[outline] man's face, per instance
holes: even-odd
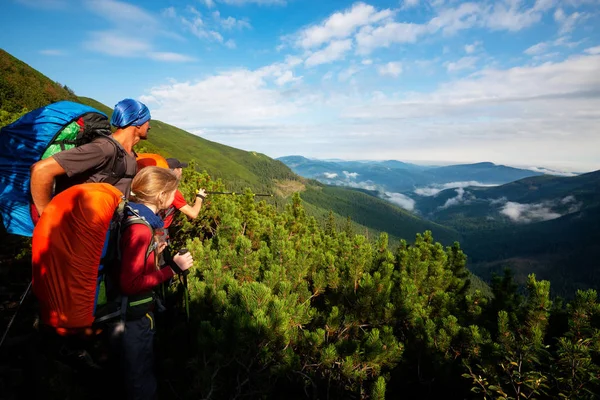
[[[139,131],[139,138],[142,140],[147,140],[148,136],[148,132],[151,130],[150,121],[148,121],[138,127]]]
[[[175,172],[175,173],[178,179],[181,179],[182,173],[182,168],[176,168],[172,170]]]

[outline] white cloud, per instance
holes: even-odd
[[[195,61],[195,58],[187,56],[182,54],[170,52],[148,52],[148,57],[154,60],[160,61],[173,62],[186,62]]]
[[[214,11],[212,14],[217,23],[227,30],[238,29],[251,29],[250,23],[244,20],[237,19],[230,16],[226,18],[222,18],[219,11]]]
[[[61,56],[65,55],[65,52],[63,50],[53,49],[45,49],[40,51],[40,54],[44,55],[53,56]]]
[[[465,45],[464,48],[464,49],[467,54],[471,54],[473,53],[481,46],[482,42],[480,41],[475,41],[474,43]]]
[[[339,175],[336,173],[331,173],[325,172],[324,175],[326,178],[331,179],[335,178]]]
[[[480,117],[481,107],[486,107],[486,116],[495,115],[489,108],[497,107],[498,116],[508,120],[516,118],[535,119],[538,123],[540,118],[545,118],[545,122],[555,124],[568,116],[572,123],[574,118],[583,118],[600,117],[599,103],[600,79],[600,56],[575,56],[561,62],[548,62],[538,66],[516,67],[504,70],[488,68],[468,77],[443,84],[434,92],[427,94],[410,94],[399,97],[393,102],[362,104],[358,107],[349,106],[347,113],[354,118],[413,118],[453,116],[471,111]],[[512,105],[510,117],[502,112]],[[522,110],[522,104],[528,104],[528,110]],[[556,126],[545,134],[547,135],[556,130]],[[565,128],[570,124],[559,124]]]
[[[356,179],[357,178],[359,174],[355,172],[353,172],[343,171],[343,175],[344,174],[346,178],[352,179]]]
[[[555,21],[560,25],[559,33],[562,34],[570,32],[574,29],[577,22],[583,20],[588,16],[584,13],[574,12],[570,15],[568,15],[564,12],[562,8],[560,8],[555,11],[554,16]]]
[[[351,66],[341,71],[338,75],[338,79],[340,82],[344,82],[348,80],[358,72],[362,69],[355,66]]]
[[[323,23],[303,29],[297,36],[296,44],[303,48],[308,49],[320,46],[334,39],[343,39],[348,37],[358,28],[365,25],[375,23],[388,18],[393,15],[392,11],[388,9],[377,12],[373,6],[360,2],[354,4],[351,8],[344,11],[335,13],[326,19]]]
[[[297,60],[288,58],[287,63],[273,64],[253,71],[242,69],[227,71],[196,82],[177,82],[151,88],[140,100],[149,105],[155,118],[171,122],[184,129],[195,130],[220,127],[220,132],[255,132],[259,126],[263,133],[276,123],[282,123],[283,118],[296,114],[302,110],[302,99],[293,99],[277,88],[275,81],[286,73]]]
[[[275,79],[275,83],[279,86],[282,86],[288,83],[300,81],[303,77],[296,77],[291,70],[286,70],[288,71],[285,71],[279,76]]]
[[[575,197],[573,195],[569,195],[562,199],[561,202],[563,204],[568,204],[576,201]]]
[[[215,3],[214,0],[198,0],[202,3],[208,8],[213,8],[215,7]]]
[[[390,22],[382,26],[377,27],[367,26],[363,27],[355,36],[357,47],[357,54],[367,55],[377,48],[382,47],[388,47],[393,44],[398,43],[415,43],[420,36],[426,33],[426,28],[424,25],[409,23]]]
[[[448,8],[444,9],[435,17],[431,19],[427,25],[427,28],[430,33],[434,33],[441,30],[446,35],[451,35],[461,30],[468,29],[481,24],[482,22],[482,17],[485,10],[483,4],[469,2],[460,4],[457,8]]]
[[[385,193],[383,198],[409,211],[413,211],[415,206],[415,200],[400,193],[386,192]]]
[[[585,49],[585,53],[592,55],[600,55],[600,46],[595,46],[597,47],[593,47]]]
[[[355,35],[357,55],[366,55],[378,48],[399,44],[416,43],[420,37],[440,32],[445,35],[451,35],[460,31],[476,27],[485,27],[495,30],[519,31],[540,21],[542,17],[552,6],[552,0],[539,0],[531,7],[524,6],[520,0],[503,0],[490,5],[485,3],[469,2],[462,3],[455,7],[434,7],[437,14],[426,23],[412,23],[393,21],[394,11],[388,10],[377,11],[374,7],[358,2],[349,10],[334,14],[321,24],[307,28],[296,35],[296,44],[301,47],[307,49],[327,43],[333,39],[347,38],[359,29]],[[465,52],[472,54],[479,43],[465,45]]]
[[[220,33],[209,26],[202,18],[200,13],[194,8],[190,6],[189,11],[195,15],[191,18],[181,17],[181,22],[192,34],[201,39],[218,42],[223,44],[230,48],[235,48],[235,43],[231,40],[225,41],[223,37]]]
[[[386,64],[382,65],[377,68],[379,74],[382,76],[388,75],[393,77],[397,77],[402,73],[403,69],[402,63],[400,62],[389,62]]]
[[[91,39],[84,43],[85,47],[90,50],[113,56],[124,57],[138,57],[150,51],[152,47],[148,41],[132,38],[118,31],[104,31],[100,32],[90,32]]]
[[[149,41],[135,38],[129,36],[120,31],[104,31],[100,32],[90,32],[90,39],[84,42],[84,47],[89,50],[100,53],[116,57],[135,58],[149,58],[157,61],[174,62],[184,62],[195,61],[194,57],[172,52],[165,52],[155,51]]]
[[[333,77],[333,73],[332,71],[328,71],[327,73],[323,75],[322,80],[323,81],[327,81],[332,79]]]
[[[462,187],[456,189],[457,196],[447,199],[443,206],[438,207],[438,209],[444,209],[461,204],[461,203],[465,204],[469,204],[474,198],[470,193],[465,191]]]
[[[552,211],[550,206],[544,203],[532,204],[523,204],[515,202],[507,202],[501,210],[501,214],[505,215],[515,222],[524,223],[551,220],[561,217],[561,214]]]
[[[412,8],[418,6],[420,2],[420,0],[404,0],[403,3],[403,8]]]
[[[503,204],[507,202],[507,198],[505,197],[500,197],[502,198],[494,199],[489,200],[490,204],[493,205],[498,205]]]
[[[576,176],[578,175],[572,172],[560,171],[558,171],[546,168],[534,167],[530,167],[529,169],[533,171],[542,173],[550,175],[561,176],[565,176],[569,177]]]
[[[165,9],[164,8],[161,12],[161,15],[167,18],[175,18],[177,17],[177,13],[175,8],[173,7],[169,7]]]
[[[582,41],[573,42],[568,35],[564,35],[559,37],[553,41],[541,42],[531,46],[524,51],[525,54],[532,56],[537,56],[538,58],[548,51],[557,47],[563,47],[572,48],[576,47],[582,43]],[[548,54],[545,55],[547,58]]]
[[[475,65],[479,58],[470,56],[468,57],[464,57],[460,59],[455,62],[446,63],[446,67],[448,72],[455,72],[467,69],[474,69]]]
[[[455,188],[463,188],[472,186],[479,187],[488,187],[499,186],[495,184],[487,184],[476,181],[459,181],[457,182],[451,182],[443,184],[435,184],[420,188],[415,189],[414,193],[421,196],[435,196],[440,192],[444,190]]]
[[[113,0],[86,0],[85,5],[93,12],[105,18],[114,22],[127,25],[127,29],[131,27],[127,24],[133,23],[146,29],[150,26],[156,26],[159,22],[152,14],[137,6],[124,2]]]
[[[237,46],[234,40],[232,39],[228,39],[224,44],[227,48],[231,49],[235,49]]]
[[[538,55],[548,50],[550,45],[546,42],[541,42],[531,46],[524,51],[525,54],[532,55]]]
[[[553,6],[553,1],[549,0],[537,0],[531,8],[523,7],[522,1],[518,0],[506,0],[496,2],[493,6],[492,11],[484,16],[486,26],[494,30],[501,30],[518,31],[541,21],[542,15]]]
[[[335,41],[331,42],[328,46],[321,50],[317,51],[313,53],[306,59],[305,64],[307,67],[311,67],[322,64],[329,63],[336,61],[344,57],[345,53],[349,51],[352,47],[352,42],[349,38],[345,40]]]
[[[370,65],[374,62],[370,59],[363,59],[361,62],[361,64],[366,65]]]

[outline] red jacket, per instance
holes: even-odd
[[[155,256],[156,250],[152,251],[146,259],[144,259],[148,248],[153,238],[153,233],[145,224],[132,224],[126,228],[122,234],[121,241],[121,265],[119,279],[122,294],[129,295],[141,294],[150,291],[155,287],[173,277],[174,273],[170,267],[166,266],[158,271],[155,265]]]

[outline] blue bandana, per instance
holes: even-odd
[[[118,128],[123,128],[129,126],[140,126],[151,119],[150,113],[145,104],[133,99],[124,99],[115,106],[111,121],[112,125]]]
[[[133,202],[129,202],[128,205],[141,217],[148,222],[153,229],[163,228],[164,224],[162,219],[157,215],[149,208],[143,204]],[[126,209],[126,217],[135,215],[128,209]]]

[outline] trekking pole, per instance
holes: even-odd
[[[1,348],[4,341],[21,307],[30,290],[32,284],[31,280],[25,291],[21,297],[20,301],[14,314],[9,322],[0,342],[0,348]]]
[[[189,273],[189,269],[188,269],[184,271],[183,270],[182,275],[184,290],[184,300],[186,312],[186,320],[189,325],[190,320],[189,305],[189,293],[187,276]],[[183,248],[178,251],[178,255],[183,255],[189,252],[189,250],[185,248]]]
[[[246,193],[227,192],[212,191],[208,191],[207,194],[222,195],[243,195]],[[275,195],[271,194],[252,194],[255,196],[272,197]]]

